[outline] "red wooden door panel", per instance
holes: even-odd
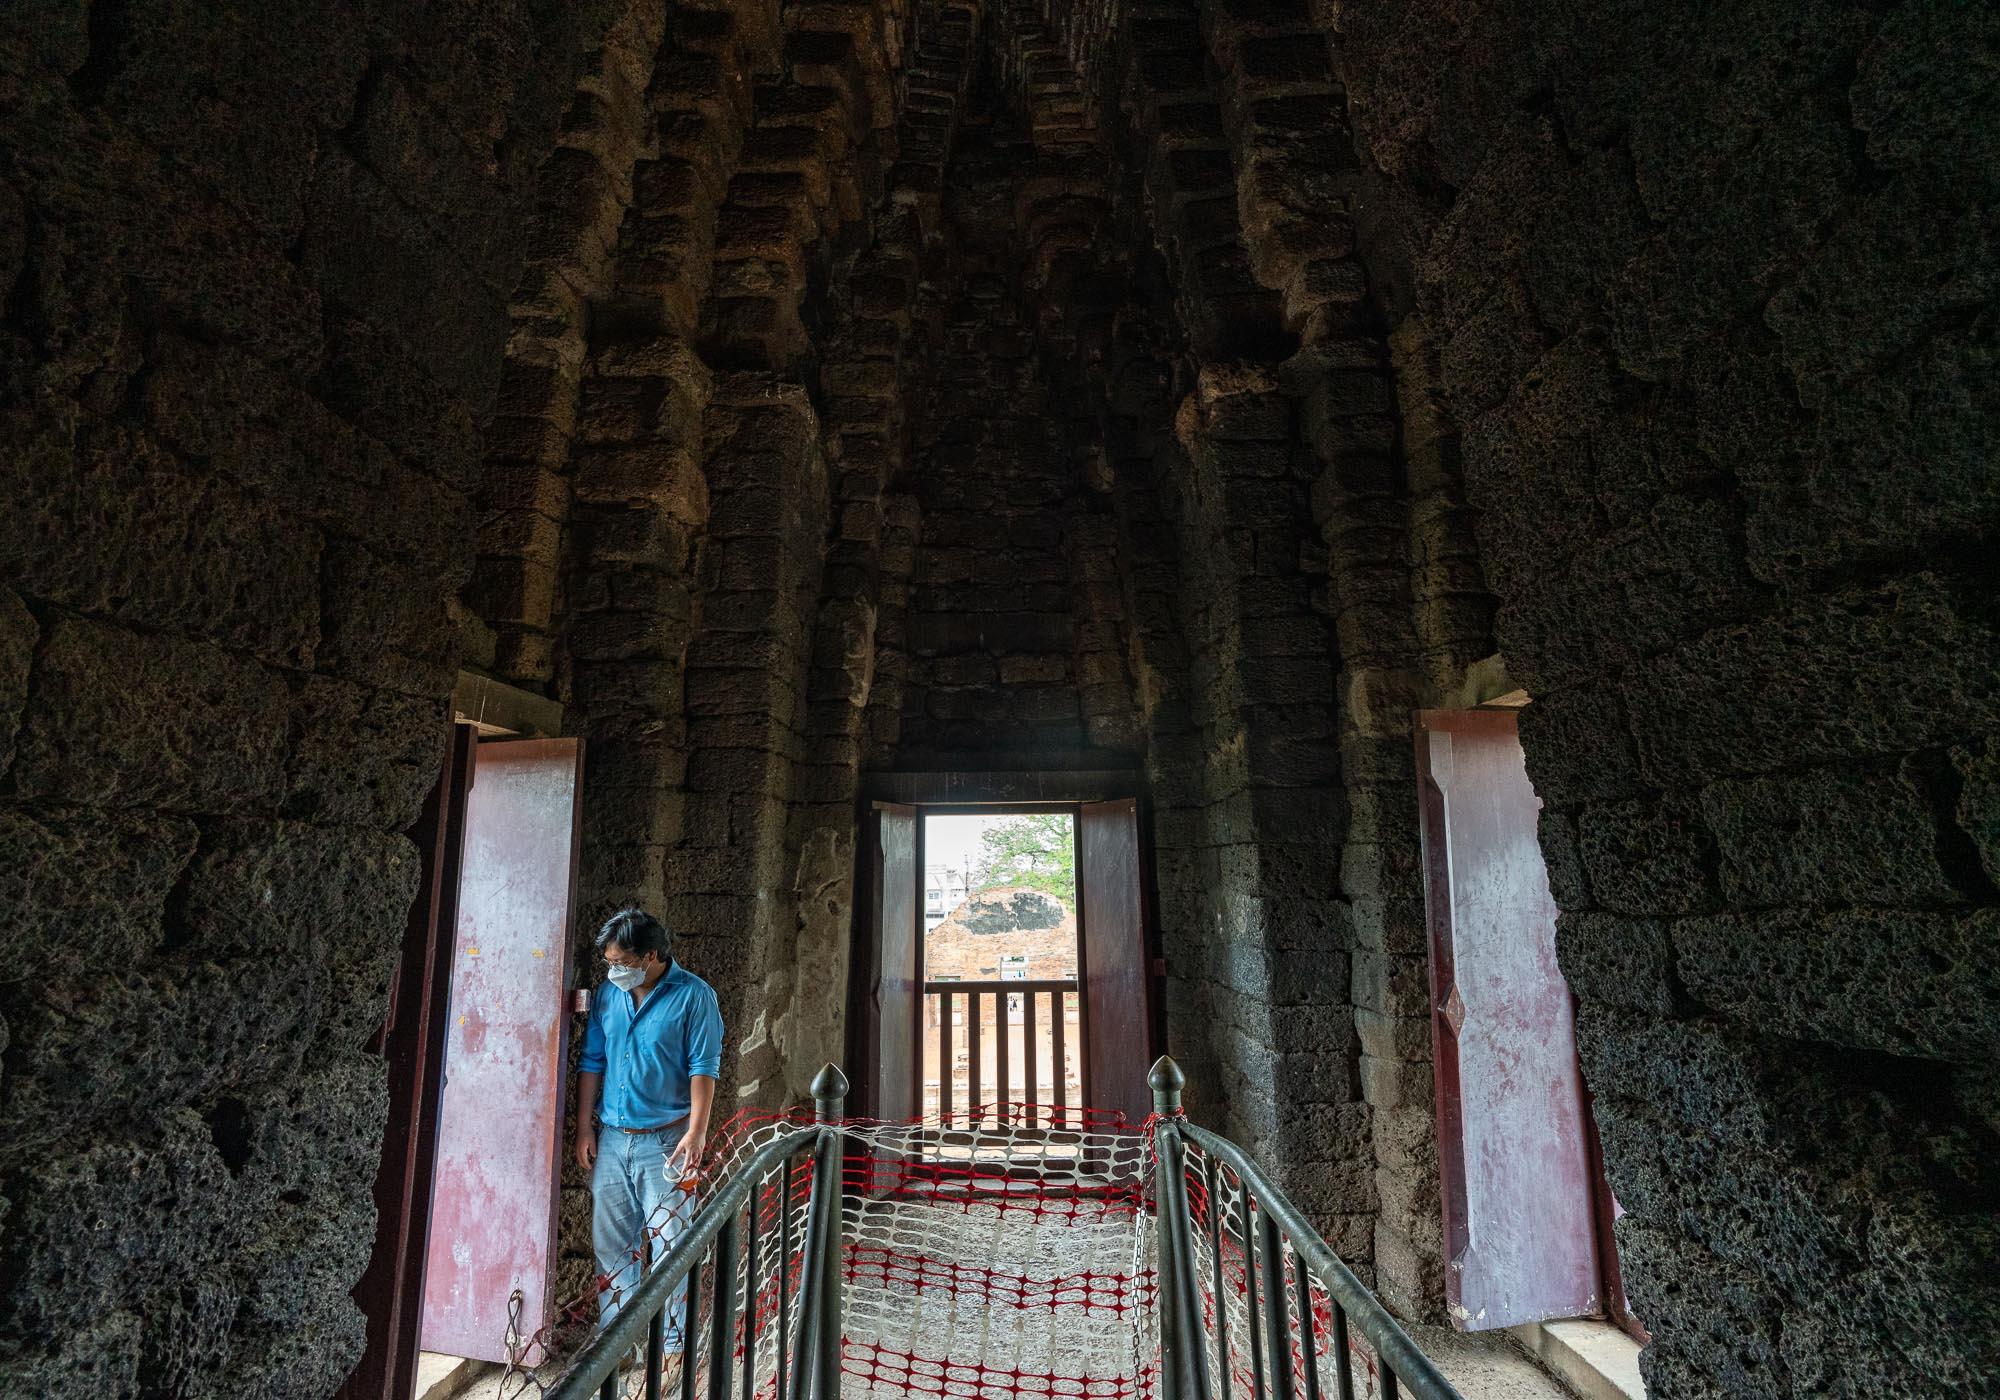
[[[424,1350],[503,1362],[511,1294],[522,1293],[521,1330],[531,1333],[545,1318],[553,1266],[568,1017],[564,1009],[576,850],[581,740],[484,742],[478,750],[475,782],[469,798],[452,969],[450,1018],[425,1281]]]
[[[1538,801],[1525,772],[1514,712],[1441,711],[1422,714],[1418,750],[1422,797],[1448,1308],[1457,1328],[1471,1332],[1601,1310],[1585,1107],[1573,1036],[1572,1001],[1554,957],[1555,913],[1537,838]]]
[[[872,813],[875,822],[872,902],[875,960],[869,995],[869,1019],[872,1029],[872,1088],[870,1113],[890,1121],[914,1118],[920,1111],[918,1076],[921,1056],[919,1033],[918,815],[915,806],[877,802]]]
[[[1086,1085],[1086,1102],[1097,1108],[1122,1111],[1134,1125],[1143,1121],[1152,1106],[1146,1077],[1157,1048],[1153,1045],[1137,805],[1131,798],[1081,804],[1079,816],[1078,877],[1083,951]]]

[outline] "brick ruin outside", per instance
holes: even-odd
[[[590,750],[580,931],[628,900],[658,906],[724,996],[735,1044],[729,1095],[776,1104],[843,1046],[857,792],[881,770],[1140,768],[1154,825],[1172,1040],[1204,1117],[1255,1148],[1395,1309],[1435,1320],[1442,1292],[1411,713],[1518,689],[1569,977],[1656,1396],[1977,1393],[2000,1378],[2000,598],[1995,589],[2000,10],[1954,2],[1421,0],[473,0],[255,6],[230,20],[149,0],[45,0],[0,16],[0,1391],[30,1396],[325,1396],[355,1358],[385,1089],[367,1040],[418,874],[406,828],[436,772],[453,675],[469,666],[556,698]]]

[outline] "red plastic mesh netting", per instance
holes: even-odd
[[[843,1390],[853,1397],[946,1397],[951,1400],[1151,1400],[1161,1367],[1151,1206],[1156,1164],[1149,1127],[1100,1112],[1006,1103],[948,1121],[845,1122],[842,1178]],[[1212,1395],[1218,1400],[1260,1400],[1280,1394],[1262,1316],[1252,1326],[1252,1295],[1261,1314],[1281,1309],[1292,1400],[1335,1400],[1345,1368],[1356,1400],[1380,1394],[1380,1364],[1360,1334],[1344,1327],[1321,1281],[1308,1275],[1300,1298],[1301,1262],[1288,1241],[1279,1240],[1275,1274],[1283,1297],[1269,1296],[1255,1216],[1233,1171],[1189,1143],[1185,1163],[1197,1302]],[[749,1266],[733,1276],[732,1393],[770,1400],[796,1340],[813,1167],[809,1153],[763,1175],[742,1225]],[[639,1284],[644,1245],[637,1242],[625,1264],[562,1307],[554,1323],[522,1340],[501,1392],[504,1400],[544,1392],[594,1330],[600,1297]],[[811,1125],[810,1114],[745,1112],[727,1122],[711,1145],[701,1195],[733,1179],[765,1143]],[[712,1257],[689,1283],[686,1376],[670,1375],[665,1395],[707,1396],[715,1282]],[[680,1228],[664,1211],[647,1229],[658,1251]],[[621,1387],[628,1398],[643,1394],[643,1376],[635,1370]]]
[[[1263,1247],[1253,1209],[1233,1169],[1188,1143],[1185,1174],[1195,1265],[1195,1281],[1211,1395],[1217,1400],[1283,1400],[1276,1382],[1279,1371],[1269,1354],[1266,1315],[1274,1303],[1266,1286]],[[1275,1260],[1289,1367],[1291,1400],[1335,1400],[1350,1392],[1355,1400],[1372,1400],[1381,1393],[1380,1368],[1375,1353],[1358,1331],[1346,1327],[1321,1281],[1307,1272],[1305,1297],[1310,1316],[1310,1328],[1301,1319],[1299,1288],[1302,1264],[1289,1239],[1278,1238]],[[1348,1390],[1341,1389],[1341,1355],[1345,1352]],[[1257,1326],[1252,1325],[1252,1296],[1258,1309]]]
[[[843,1391],[855,1396],[918,1395],[993,1400],[1019,1396],[1119,1400],[1151,1394],[1158,1365],[1150,1223],[1145,1204],[1150,1167],[1150,1140],[1117,1114],[1003,1103],[953,1120],[843,1123]],[[812,1167],[808,1156],[757,1183],[750,1267],[734,1280],[736,1321],[730,1331],[737,1385],[749,1358],[757,1396],[775,1396],[780,1353],[795,1342]],[[567,1357],[592,1335],[600,1295],[638,1285],[645,1244],[636,1243],[627,1264],[560,1308],[554,1323],[519,1341],[504,1396],[539,1394],[564,1372]],[[723,1126],[710,1149],[704,1192],[732,1179],[760,1146],[811,1122],[805,1114],[742,1113]],[[692,1283],[686,1342],[695,1395],[706,1395],[715,1270],[711,1260]],[[665,1211],[648,1226],[656,1257],[680,1227]],[[636,1371],[623,1387],[630,1396],[643,1393]]]
[[[1115,1115],[1023,1105],[992,1108],[977,1125],[947,1127],[933,1122],[877,1127],[855,1141],[847,1163],[844,1388],[864,1395],[940,1395],[985,1400],[1024,1395],[1113,1400],[1150,1393],[1157,1365],[1156,1344],[1149,1349],[1155,1289],[1145,1200],[1149,1147],[1145,1134]]]

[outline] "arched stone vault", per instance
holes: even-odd
[[[1298,0],[632,0],[286,7],[244,24],[175,7],[76,0],[0,17],[0,950],[0,1389],[45,1395],[326,1395],[356,1352],[383,1074],[366,1052],[417,868],[404,830],[435,773],[445,699],[462,664],[557,698],[589,749],[580,934],[628,900],[659,907],[728,1001],[739,1101],[781,1103],[844,1045],[857,795],[872,770],[1131,765],[1146,778],[1168,964],[1168,1029],[1201,1113],[1256,1149],[1395,1309],[1435,1319],[1442,1289],[1412,714],[1529,689],[1522,725],[1584,1055],[1657,1395],[1973,1393],[2000,1374],[1996,913],[2000,645],[1987,564],[2000,505],[1993,422],[1994,17],[1952,4],[1367,4]]]

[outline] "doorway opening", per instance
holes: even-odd
[[[857,901],[856,1020],[850,1053],[866,1113],[889,1120],[936,1120],[945,1126],[1006,1110],[1026,1122],[1088,1108],[1142,1122],[1151,1101],[1145,1075],[1160,1046],[1155,983],[1165,970],[1158,957],[1138,799],[966,802],[967,775],[939,775],[952,802],[873,802],[864,814],[861,887],[868,896]],[[1020,777],[1003,775],[998,787],[1019,787]]]
[[[953,813],[927,809],[921,816],[924,927],[920,951],[922,974],[922,1115],[947,1120],[989,1104],[1007,1107],[1020,1120],[1033,1123],[1040,1107],[1080,1107],[1088,1104],[1076,877],[1077,821],[1070,810]]]
[[[1417,733],[1447,1310],[1455,1328],[1469,1332],[1509,1328],[1544,1360],[1588,1350],[1562,1329],[1575,1319],[1600,1319],[1616,1369],[1637,1384],[1636,1351],[1645,1334],[1625,1302],[1611,1226],[1619,1211],[1605,1180],[1588,1092],[1582,1081],[1574,1037],[1574,1001],[1556,961],[1556,914],[1538,837],[1541,803],[1528,778],[1518,732],[1518,708],[1420,712]]]

